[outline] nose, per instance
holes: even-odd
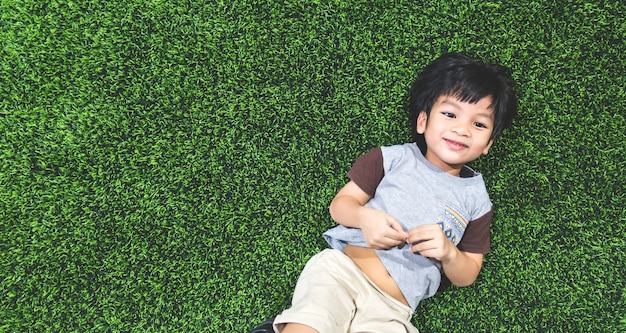
[[[458,122],[460,123],[456,123],[452,128],[452,131],[458,135],[461,136],[470,136],[471,132],[468,127],[470,127],[466,124],[465,124]]]

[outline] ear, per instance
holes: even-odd
[[[490,139],[483,151],[483,154],[486,155],[487,155],[490,148],[493,144],[494,143],[494,139]]]
[[[427,119],[428,117],[425,111],[421,111],[418,115],[416,125],[416,130],[418,134],[424,134],[425,132],[426,127],[427,123]]]

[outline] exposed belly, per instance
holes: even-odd
[[[364,273],[371,280],[381,289],[399,301],[408,306],[409,305],[398,286],[390,275],[377,255],[374,249],[370,248],[360,247],[351,245],[347,245],[342,252],[352,259],[355,263]]]

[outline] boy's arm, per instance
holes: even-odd
[[[444,272],[450,281],[457,286],[462,287],[471,285],[476,279],[482,267],[483,258],[483,254],[477,253],[464,252],[455,247],[457,253],[454,258],[451,258],[446,260],[442,260],[442,265]]]
[[[409,232],[408,241],[411,244],[416,244],[411,247],[411,251],[441,261],[443,270],[445,274],[451,282],[457,286],[462,287],[471,285],[476,279],[482,267],[483,258],[483,254],[477,253],[465,252],[458,249],[444,234],[440,226],[436,224],[429,224],[416,227]]]
[[[336,222],[348,227],[361,229],[364,235],[365,240],[369,247],[380,249],[386,249],[398,245],[406,240],[407,234],[403,229],[399,222],[392,216],[383,212],[364,206],[371,196],[361,189],[354,181],[350,181],[340,190],[332,201],[329,208],[331,216]]]

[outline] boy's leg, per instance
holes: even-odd
[[[288,323],[284,328],[281,333],[319,333],[318,331],[306,325],[295,323]]]
[[[274,325],[276,332],[286,333],[295,332],[347,332],[378,332],[382,333],[395,332],[403,332],[418,333],[417,329],[410,323],[412,312],[411,308],[383,292],[371,282],[349,257],[337,250],[326,250],[311,258],[302,272],[295,289],[291,308],[286,310],[276,318]]]
[[[351,260],[340,251],[328,249],[313,256],[306,265],[299,278],[292,299],[292,306],[276,317],[274,327],[276,332],[347,332],[352,318],[356,310],[354,306],[354,300],[358,291],[353,288],[350,279],[350,273],[345,271],[346,261],[358,270]]]

